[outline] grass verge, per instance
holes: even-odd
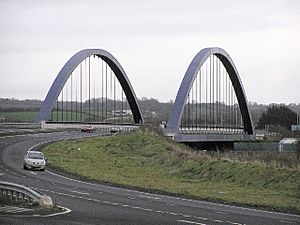
[[[207,155],[196,152],[182,145],[176,144],[153,132],[144,132],[140,131],[132,134],[64,141],[51,144],[45,147],[43,151],[47,156],[51,167],[74,175],[83,177],[87,179],[130,187],[192,198],[238,205],[257,207],[266,209],[300,214],[300,169],[278,168],[266,165],[215,159]]]

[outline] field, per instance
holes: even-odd
[[[262,208],[266,209],[300,214],[300,171],[299,167],[291,168],[284,165],[256,160],[252,162],[242,161],[228,157],[214,157],[200,152],[196,152],[185,146],[176,144],[154,132],[144,131],[139,131],[128,135],[122,135],[75,140],[57,142],[46,146],[43,150],[47,156],[51,167],[91,180],[149,191],[231,204]]]
[[[27,112],[0,112],[0,117],[3,118],[4,116],[5,120],[4,121],[0,121],[1,122],[33,122],[34,119],[38,112],[33,111],[29,111]]]

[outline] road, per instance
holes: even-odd
[[[152,224],[180,224],[219,225],[224,224],[237,225],[241,224],[252,225],[267,225],[300,224],[300,216],[259,210],[213,203],[154,194],[82,181],[66,177],[47,170],[45,172],[39,171],[28,171],[22,169],[23,163],[23,157],[26,151],[39,143],[70,138],[75,138],[93,135],[91,134],[85,134],[75,132],[45,133],[5,137],[0,137],[0,180],[8,181],[26,185],[34,188],[52,197],[57,205],[65,207],[72,211],[62,215],[53,215],[49,217],[39,217],[31,216],[23,217],[17,214],[9,216],[0,216],[0,224],[5,225],[12,225],[22,224],[26,225],[57,224],[61,225],[68,224],[84,224],[88,225],[97,224],[105,224],[109,225],[122,224],[138,225],[145,224],[149,225]]]

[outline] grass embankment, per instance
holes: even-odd
[[[277,168],[269,165],[240,162],[234,162],[226,160],[217,160],[207,155],[195,152],[188,148],[174,143],[154,133],[140,131],[131,134],[57,142],[45,147],[44,151],[48,157],[50,166],[67,172],[94,180],[144,189],[152,190],[195,198],[233,204],[252,206],[289,212],[300,213],[300,169]]]

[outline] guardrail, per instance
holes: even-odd
[[[47,207],[53,207],[53,202],[51,198],[52,197],[50,197],[30,188],[26,186],[8,182],[2,181],[0,181],[0,199],[8,200],[18,202],[22,202],[30,204],[38,203],[39,205]]]
[[[5,129],[14,129],[12,128],[21,129],[40,129],[41,127],[42,126],[38,123],[0,123],[0,128]]]

